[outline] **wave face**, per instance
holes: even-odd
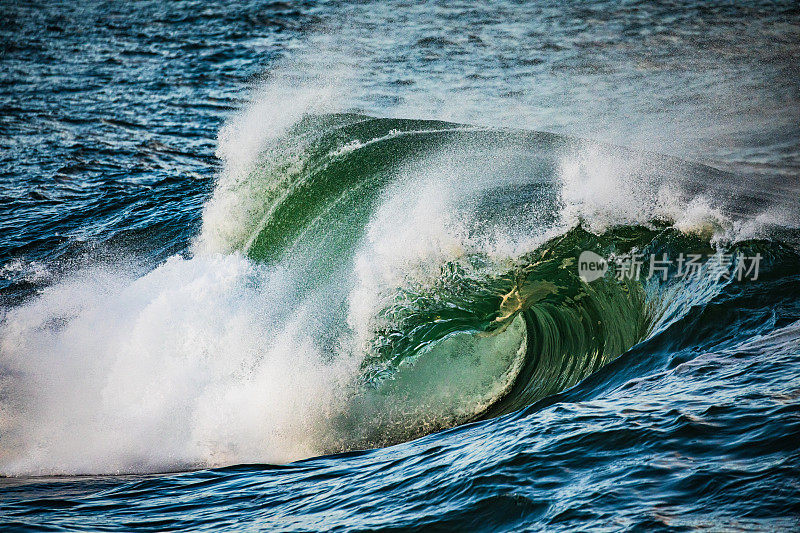
[[[743,227],[728,215],[738,198],[728,193],[729,204],[712,205],[708,198],[730,182],[729,176],[708,167],[549,134],[480,128],[437,121],[381,119],[358,115],[305,116],[272,141],[243,171],[225,175],[204,213],[204,226],[195,247],[198,254],[240,252],[256,263],[291,268],[296,279],[292,300],[324,302],[314,306],[314,338],[323,342],[331,358],[359,362],[336,411],[326,415],[324,437],[315,437],[316,453],[386,446],[459,424],[510,413],[575,385],[642,341],[678,322],[694,307],[710,302],[725,286],[722,276],[694,280],[634,279],[607,276],[590,284],[580,279],[576,261],[584,250],[606,257],[637,253],[645,257],[725,253],[731,256],[787,254],[756,235],[767,235],[766,227]]]

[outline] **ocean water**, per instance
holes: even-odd
[[[3,2],[0,8],[0,525],[3,530],[481,530],[797,530],[800,525],[800,11],[792,2],[235,2]]]

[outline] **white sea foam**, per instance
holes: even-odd
[[[340,357],[333,361],[320,354],[305,302],[293,299],[291,275],[278,269],[265,270],[237,254],[189,259],[174,258],[138,280],[100,268],[84,270],[46,290],[38,299],[8,312],[2,328],[3,402],[3,439],[0,451],[0,471],[4,474],[33,473],[143,472],[251,461],[286,461],[316,453],[314,432],[355,368],[351,361]]]
[[[305,148],[301,137],[294,138],[292,147],[283,145],[276,151],[270,151],[303,116],[341,111],[341,96],[346,93],[348,71],[340,65],[328,65],[327,70],[315,69],[315,77],[299,77],[296,63],[303,62],[301,58],[273,69],[271,77],[251,90],[243,110],[226,122],[220,130],[216,155],[223,161],[223,169],[218,177],[215,192],[204,208],[202,229],[194,245],[195,253],[228,253],[246,246],[253,237],[254,230],[267,214],[265,210],[270,204],[269,199],[287,192],[287,186],[300,170],[305,159]],[[261,179],[254,179],[253,170],[259,165],[266,169],[272,168],[277,171],[265,172]]]
[[[28,282],[33,283],[40,283],[48,280],[52,278],[52,273],[46,264],[38,261],[27,261],[20,259],[13,259],[0,267],[0,279],[23,279]]]
[[[632,224],[646,224],[655,219],[670,221],[681,231],[721,236],[732,227],[732,222],[712,200],[703,194],[691,195],[684,191],[681,182],[686,177],[682,168],[677,165],[666,175],[661,171],[656,173],[646,155],[629,152],[614,154],[615,149],[587,143],[582,149],[565,155],[560,162],[559,177],[562,184],[563,218],[568,225],[581,223],[590,231],[601,232],[615,225]]]

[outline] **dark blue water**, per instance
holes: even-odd
[[[618,2],[238,2],[234,4],[144,1],[128,3],[2,2],[0,14],[0,503],[3,529],[62,530],[252,530],[796,530],[800,525],[800,200],[800,10],[792,3]],[[572,245],[622,252],[642,241],[644,251],[761,253],[758,279],[608,286],[600,297],[553,268],[568,269]],[[506,383],[507,348],[519,330],[525,332],[525,361]],[[567,292],[537,296],[548,279]],[[373,120],[342,112],[420,121]],[[592,312],[577,317],[588,293]]]

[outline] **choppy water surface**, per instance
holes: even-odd
[[[0,519],[5,529],[552,530],[556,529],[793,530],[798,527],[800,404],[800,163],[799,10],[792,4],[731,3],[547,2],[172,3],[4,4],[0,61],[0,475]],[[631,255],[670,259],[662,276],[580,278],[578,258],[586,250],[612,262]],[[686,276],[676,258],[705,257],[697,276]]]

